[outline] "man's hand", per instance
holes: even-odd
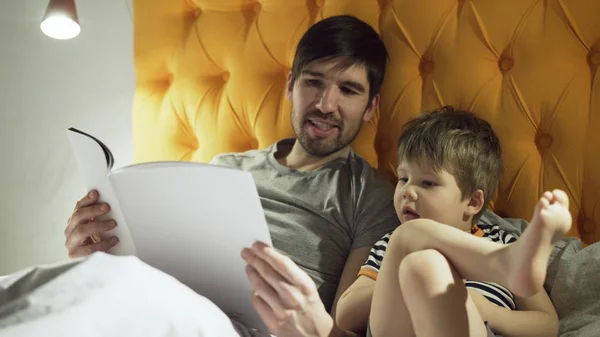
[[[90,191],[87,195],[77,202],[73,213],[67,223],[64,233],[66,239],[65,244],[70,258],[85,256],[89,255],[97,251],[106,251],[118,243],[118,238],[112,237],[102,240],[99,234],[110,230],[116,227],[115,220],[95,221],[96,217],[106,214],[110,209],[109,205],[105,203],[97,203],[99,196],[98,191]]]
[[[261,243],[254,243],[251,249],[247,248],[242,251],[241,256],[248,264],[246,268],[247,275],[254,289],[253,305],[271,333],[279,337],[330,336],[336,328],[332,319],[320,299],[316,286],[310,277],[302,270],[288,257],[281,254],[271,247]]]

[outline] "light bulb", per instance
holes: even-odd
[[[78,23],[77,15],[74,0],[51,0],[46,11],[44,18],[40,25],[40,28],[44,34],[52,38],[64,40],[74,38],[79,34],[81,29]]]

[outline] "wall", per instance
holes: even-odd
[[[134,85],[132,22],[130,12],[132,0],[76,1],[82,32],[75,39],[64,41],[54,40],[43,35],[38,27],[49,0],[0,1],[0,275],[11,273],[31,265],[49,263],[67,259],[63,233],[66,222],[77,200],[85,193],[82,180],[71,152],[65,132],[67,128],[73,126],[93,134],[102,140],[113,151],[117,167],[129,164],[132,159],[131,130],[131,113]]]

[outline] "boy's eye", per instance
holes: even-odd
[[[408,179],[404,177],[399,177],[398,180],[398,182],[405,183],[409,180]]]
[[[423,185],[427,187],[431,187],[436,185],[436,183],[431,181],[423,181]]]

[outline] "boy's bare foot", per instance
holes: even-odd
[[[569,231],[572,223],[572,219],[568,207],[569,202],[566,193],[561,190],[555,190],[551,192],[545,192],[537,204],[531,221],[519,239],[511,247],[512,266],[510,272],[507,286],[514,294],[520,297],[530,297],[542,289],[546,275],[548,260],[555,243]]]

